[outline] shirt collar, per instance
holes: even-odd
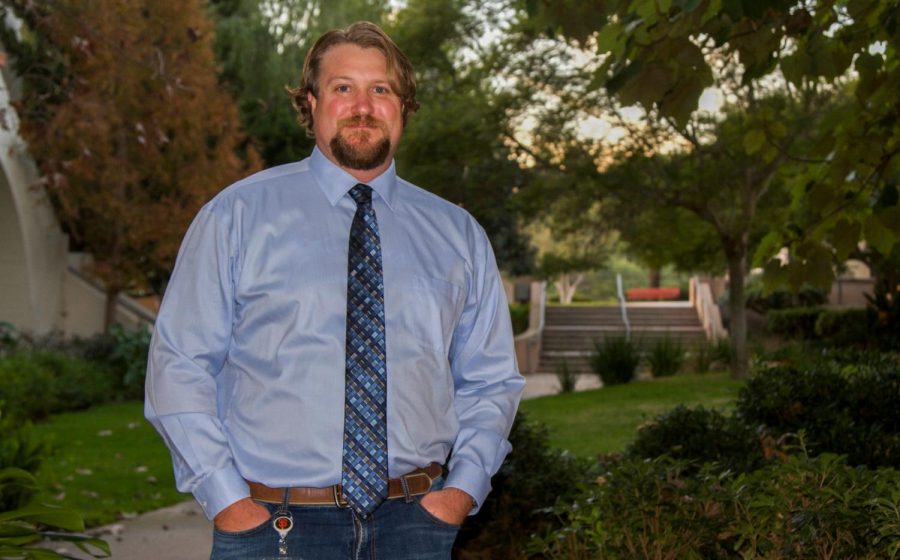
[[[336,205],[359,181],[347,172],[336,165],[321,152],[318,147],[315,147],[310,158],[310,167],[314,174],[320,187],[332,206]],[[393,210],[393,198],[397,189],[397,179],[394,160],[388,169],[371,181],[367,183],[380,198]]]

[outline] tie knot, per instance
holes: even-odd
[[[368,185],[362,184],[356,184],[349,192],[350,196],[354,199],[358,207],[365,205],[371,205],[372,195],[372,189]]]

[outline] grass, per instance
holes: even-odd
[[[703,405],[708,408],[731,409],[738,390],[744,382],[731,380],[725,372],[699,375],[683,375],[629,383],[595,390],[544,397],[523,401],[521,409],[528,413],[529,418],[543,423],[548,427],[551,445],[567,450],[576,455],[592,458],[599,454],[623,451],[632,440],[641,424],[678,405]]]
[[[97,406],[85,411],[55,415],[37,426],[37,432],[51,436],[56,452],[45,460],[38,476],[43,492],[41,499],[47,503],[54,503],[70,507],[83,514],[87,526],[100,525],[183,501],[190,496],[176,492],[170,455],[161,438],[143,416],[143,404],[138,401]]]

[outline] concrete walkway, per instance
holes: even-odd
[[[90,530],[90,534],[104,539],[110,544],[113,560],[209,560],[212,540],[212,523],[208,521],[195,501],[189,500],[179,504],[124,520],[118,523]],[[524,399],[558,393],[560,385],[554,374],[532,374],[527,376]],[[82,560],[92,558],[68,543],[45,543],[46,547]],[[581,375],[577,381],[575,390],[585,390],[601,387],[600,380],[594,375]]]

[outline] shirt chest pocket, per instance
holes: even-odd
[[[387,317],[387,337],[396,337],[393,343],[421,345],[440,352],[443,356],[447,355],[452,338],[453,331],[459,319],[463,303],[463,290],[457,285],[442,279],[416,274],[401,274],[392,282],[385,280],[385,293]]]

